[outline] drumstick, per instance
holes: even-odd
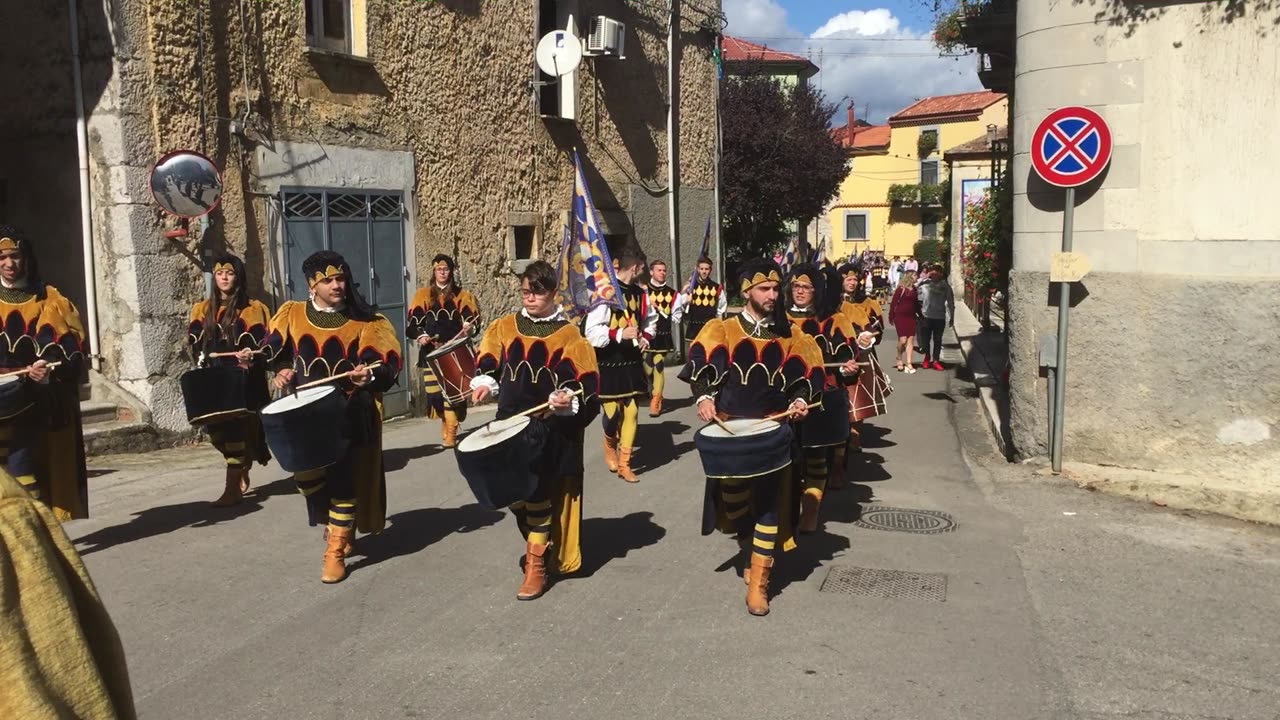
[[[230,357],[238,355],[239,351],[232,352],[219,352],[209,353],[206,357],[213,358]],[[253,354],[259,354],[267,352],[269,348],[258,348],[260,349],[249,351]]]
[[[770,415],[762,419],[772,421],[788,416],[792,415],[795,411],[789,408],[788,410]],[[817,408],[821,408],[821,402],[816,403],[806,403],[806,410]]]
[[[512,417],[524,417],[539,413],[548,409],[551,403],[547,402],[516,414]],[[579,389],[573,391],[570,393],[571,397],[581,395],[583,391]]]
[[[357,371],[353,370],[325,378],[307,383],[294,388],[294,392],[300,390],[318,386],[356,375]],[[365,366],[365,370],[371,370],[381,366],[381,362],[376,362]]]
[[[844,366],[844,363],[826,363],[822,366],[825,368],[839,368]],[[855,363],[856,366],[869,366],[871,363],[868,361],[863,361]]]
[[[713,417],[713,422],[730,435],[736,435],[721,419],[717,417]]]
[[[34,369],[32,366],[27,366],[29,367],[10,372],[0,373],[0,377],[26,375]],[[55,361],[44,366],[48,369],[52,369],[61,365],[62,361]]]

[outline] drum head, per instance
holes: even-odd
[[[287,395],[266,405],[261,411],[262,414],[273,414],[287,412],[317,401],[333,393],[339,392],[336,387],[329,385],[300,390],[295,394]]]
[[[441,346],[427,355],[426,358],[429,359],[451,353],[454,349],[470,340],[465,334],[463,336],[456,338]]]
[[[459,443],[458,452],[475,452],[499,444],[517,435],[525,429],[531,421],[527,416],[520,416],[493,421],[465,436]]]
[[[705,436],[722,438],[735,437],[746,437],[766,434],[777,430],[781,425],[776,421],[760,419],[733,419],[723,421],[732,433],[732,435],[718,424],[710,424],[698,431]]]
[[[19,382],[21,381],[23,376],[14,374],[10,375],[0,376],[0,387]]]

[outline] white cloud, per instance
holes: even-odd
[[[858,118],[878,123],[922,97],[981,90],[976,74],[976,61],[973,57],[941,58],[931,41],[928,29],[905,28],[889,9],[844,12],[831,17],[808,38],[788,25],[785,10],[773,0],[724,0],[723,7],[729,21],[726,33],[747,38],[772,38],[752,41],[780,50],[798,53],[810,57],[822,70],[811,82],[824,90],[830,100],[841,105],[833,120],[836,125],[844,124],[846,99],[855,100]]]

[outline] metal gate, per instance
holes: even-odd
[[[282,189],[284,244],[284,282],[289,300],[306,300],[310,294],[301,266],[306,257],[319,250],[333,250],[344,256],[363,295],[390,321],[402,343],[402,354],[407,368],[410,362],[408,342],[404,340],[407,302],[405,279],[407,275],[404,258],[404,206],[400,192],[333,190],[305,188]],[[384,395],[384,414],[389,417],[408,413],[409,389],[407,369],[402,369],[398,384]]]

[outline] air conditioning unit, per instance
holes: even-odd
[[[590,23],[590,30],[586,43],[586,49],[583,55],[594,56],[613,56],[620,59],[624,59],[624,51],[626,28],[625,24],[605,16],[592,16]]]

